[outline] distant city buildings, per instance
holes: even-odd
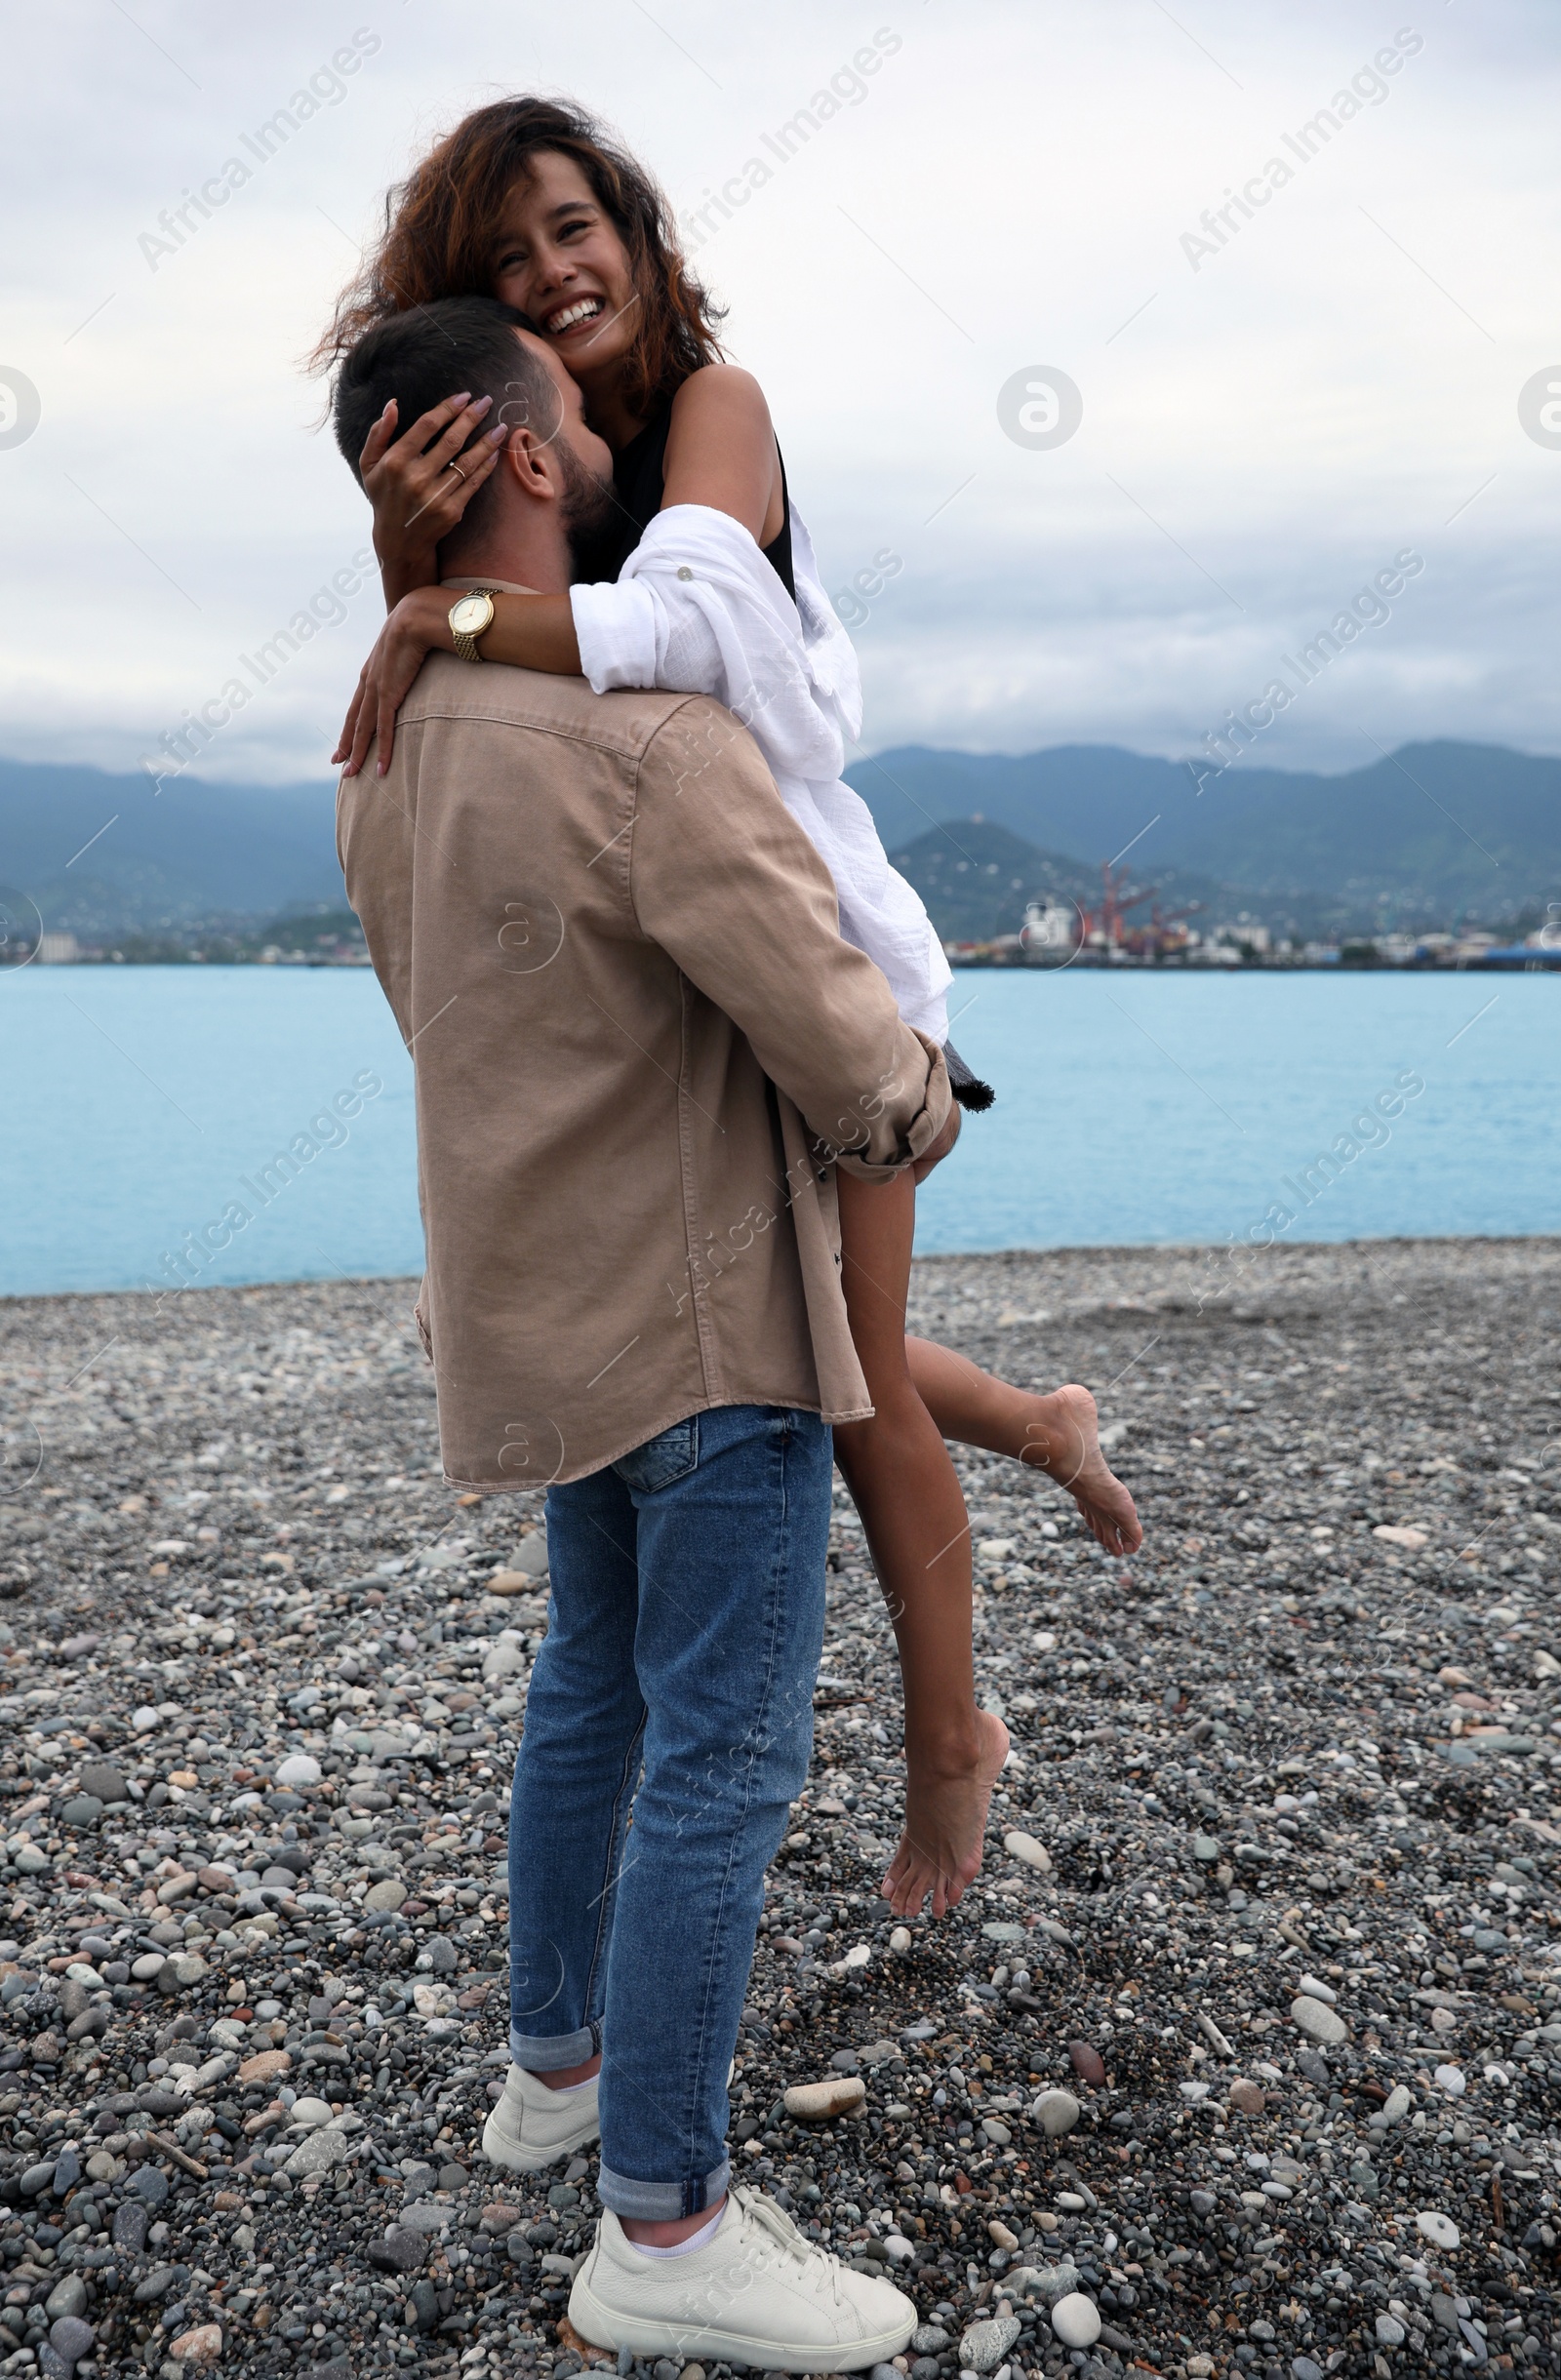
[[[955,966],[1096,967],[1317,968],[1561,971],[1561,918],[1519,938],[1505,941],[1487,929],[1344,935],[1338,940],[1282,936],[1245,914],[1199,930],[1182,917],[1163,918],[1156,909],[1147,925],[1129,925],[1107,879],[1106,896],[1099,912],[1050,895],[1028,902],[1021,930],[981,939],[947,939],[942,947]]]

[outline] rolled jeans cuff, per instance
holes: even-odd
[[[599,2166],[596,2188],[600,2202],[620,2217],[650,2221],[675,2221],[705,2210],[725,2194],[731,2183],[730,2160],[723,2157],[721,2163],[703,2178],[681,2183],[638,2180],[615,2174],[603,2161]]]
[[[528,2037],[512,2026],[509,2037],[509,2055],[518,2066],[535,2073],[549,2073],[585,2063],[601,2050],[601,2025],[595,2022],[570,2034],[547,2037]]]

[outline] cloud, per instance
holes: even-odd
[[[567,89],[616,122],[701,226],[699,265],[729,302],[733,349],[760,375],[830,586],[845,586],[885,548],[902,559],[859,629],[873,747],[909,739],[1008,749],[1100,739],[1179,754],[1265,679],[1270,662],[1406,544],[1426,557],[1411,596],[1271,731],[1271,757],[1299,766],[1354,766],[1363,741],[1444,734],[1561,749],[1550,667],[1553,599],[1534,558],[1557,509],[1561,457],[1520,427],[1518,389],[1560,355],[1541,303],[1557,66],[1539,5],[1412,15],[1401,71],[1370,66],[1400,29],[1369,34],[1343,0],[1290,16],[1213,0],[1175,20],[1133,0],[1065,13],[998,0],[975,15],[934,5],[849,20],[821,0],[790,0],[758,16],[699,1],[650,17],[624,0],[525,16],[483,0],[454,15],[413,1],[352,17],[288,5],[239,22],[181,0],[124,13],[72,2],[14,22],[7,364],[39,390],[39,427],[0,454],[7,503],[6,743],[17,754],[132,766],[363,546],[365,507],[317,422],[321,393],[298,370],[389,182],[460,110],[509,88]],[[225,728],[211,773],[285,779],[321,772],[373,625],[373,586]],[[1051,449],[1017,445],[998,421],[997,391],[1029,366],[1065,372],[1083,397],[1077,433]],[[1359,105],[1300,163],[1286,143],[1352,90]],[[711,203],[754,158],[776,166],[725,218]],[[1239,199],[1274,157],[1297,167],[1262,202]],[[1209,215],[1225,236],[1193,264],[1182,243]],[[807,109],[815,130],[768,148]]]

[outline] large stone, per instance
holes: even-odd
[[[392,1879],[386,1879],[370,1886],[364,1896],[362,1907],[368,1913],[399,1911],[407,1897],[404,1885]]]
[[[222,2351],[223,2335],[218,2323],[207,2323],[188,2330],[174,2340],[170,2353],[176,2361],[200,2367],[212,2366],[220,2360]]]
[[[102,1813],[104,1804],[100,1797],[87,1794],[78,1794],[65,1803],[60,1811],[60,1817],[64,1825],[71,1828],[84,1828],[93,1825]]]
[[[430,2235],[443,2232],[452,2220],[454,2209],[430,2201],[420,2201],[404,2207],[400,2226],[415,2235]]]
[[[1071,2131],[1079,2122],[1081,2116],[1081,2105],[1072,2093],[1059,2086],[1042,2092],[1032,2105],[1031,2114],[1048,2137],[1057,2138]]]
[[[349,2144],[343,2134],[327,2126],[307,2134],[288,2159],[285,2169],[295,2179],[329,2171],[348,2154]]]
[[[45,2311],[51,2321],[63,2318],[79,2318],[85,2314],[87,2303],[85,2282],[79,2275],[71,2273],[57,2282],[46,2300]]]
[[[1015,2317],[997,2317],[975,2322],[964,2332],[959,2349],[962,2367],[982,2374],[993,2371],[1004,2360],[1020,2336],[1021,2325]]]
[[[294,1754],[283,1760],[274,1770],[274,1782],[289,1791],[319,1785],[322,1773],[320,1764],[314,1757],[304,1754]]]
[[[1261,2086],[1255,2082],[1245,2078],[1237,2078],[1231,2082],[1228,2091],[1229,2103],[1240,2112],[1251,2117],[1262,2116],[1266,2107],[1266,2095]]]
[[[128,1801],[130,1797],[126,1781],[119,1769],[109,1763],[88,1761],[81,1768],[79,1778],[80,1791],[106,1805]]]
[[[1052,2329],[1057,2338],[1069,2348],[1089,2348],[1101,2338],[1101,2318],[1094,2301],[1081,2292],[1075,2291],[1058,2300],[1051,2309]]]
[[[866,2093],[865,2084],[859,2076],[840,2076],[821,2082],[789,2086],[784,2093],[785,2112],[798,2121],[816,2122],[853,2113],[864,2104]]]
[[[93,2325],[78,2317],[69,2316],[59,2319],[52,2324],[49,2335],[49,2344],[63,2362],[71,2365],[91,2354],[95,2340]]]
[[[366,2250],[368,2261],[379,2269],[405,2275],[420,2270],[426,2260],[428,2251],[428,2236],[404,2225],[394,2225],[387,2229],[382,2239],[371,2241]]]
[[[1291,2011],[1292,2020],[1313,2041],[1326,2045],[1337,2045],[1348,2039],[1348,2028],[1335,2009],[1310,1995],[1301,1995],[1293,2002]]]
[[[1095,2087],[1104,2085],[1106,2079],[1106,2070],[1101,2054],[1095,2046],[1082,2039],[1069,2043],[1069,2057],[1075,2071],[1085,2082]]]
[[[1438,2248],[1449,2251],[1457,2249],[1461,2243],[1461,2235],[1458,2227],[1449,2216],[1437,2210],[1425,2209],[1417,2213],[1416,2222],[1420,2234]]]
[[[263,2084],[286,2075],[291,2071],[292,2061],[290,2053],[282,2048],[272,2048],[255,2054],[241,2063],[237,2072],[237,2081],[241,2086]]]
[[[1005,1834],[1003,1841],[1004,1849],[1012,1857],[1040,1873],[1049,1873],[1052,1867],[1050,1854],[1037,1839],[1024,1831],[1017,1830]]]
[[[150,2220],[149,2210],[143,2202],[126,2201],[120,2204],[114,2215],[111,2234],[113,2245],[132,2256],[140,2254],[144,2246]]]
[[[1081,2275],[1070,2259],[1055,2265],[1042,2267],[1023,2266],[1013,2268],[1003,2277],[1003,2290],[1012,2295],[1026,2298],[1039,2297],[1050,2305],[1079,2288]]]

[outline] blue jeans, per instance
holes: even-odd
[[[747,1406],[713,1408],[677,1424],[603,1471],[547,1492],[550,1625],[534,1669],[513,1786],[510,1830],[511,2056],[534,2073],[573,2067],[602,2049],[600,2199],[620,2215],[666,2221],[702,2210],[728,2186],[726,2083],[750,1969],[765,1873],[808,1771],[815,1679],[821,1647],[832,1455],[829,1427],[806,1412]]]

